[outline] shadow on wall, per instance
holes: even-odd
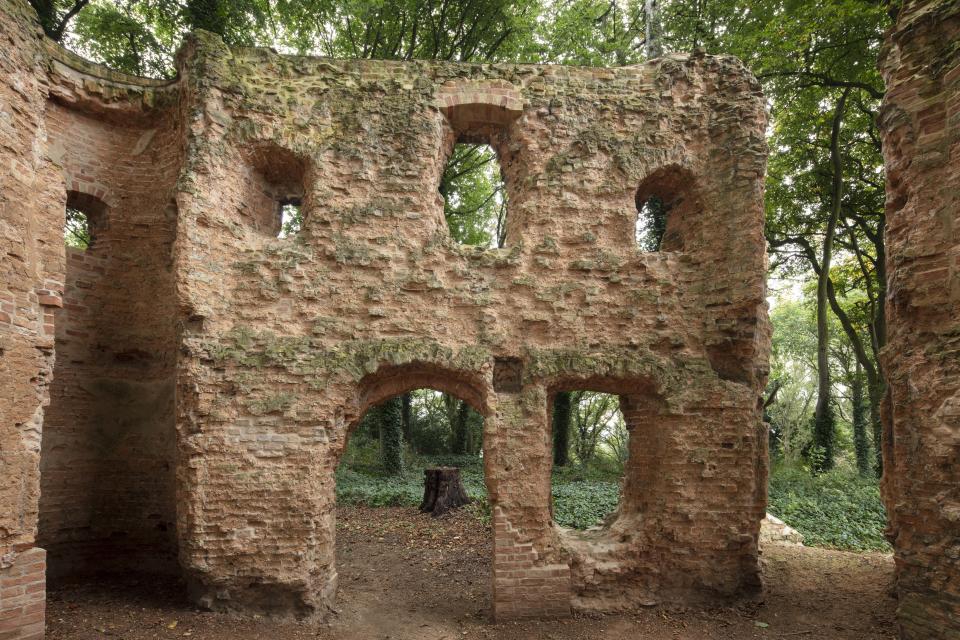
[[[151,303],[152,291],[127,286],[136,282],[137,269],[151,268],[149,264],[132,264],[127,242],[128,226],[111,218],[111,210],[101,199],[72,191],[67,196],[66,259],[63,307],[57,311],[54,374],[42,437],[40,518],[37,544],[47,549],[50,578],[114,571],[176,572],[175,502],[173,481],[175,452],[174,427],[174,383],[172,359],[153,351],[138,335],[137,319],[157,310]],[[122,334],[110,327],[117,322],[131,322],[132,329]],[[139,331],[148,332],[150,327],[141,324]]]

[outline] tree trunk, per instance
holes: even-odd
[[[467,504],[470,500],[462,483],[459,468],[453,467],[441,467],[424,469],[424,496],[420,508],[420,512],[429,513],[436,517]]]
[[[56,8],[54,0],[30,0],[31,5],[37,13],[39,21],[46,35],[51,38],[56,39],[58,22]]]
[[[569,439],[571,424],[571,398],[569,392],[558,392],[555,396],[553,410],[553,458],[554,466],[561,467],[569,464]]]
[[[645,22],[645,55],[647,60],[662,57],[662,50],[660,36],[660,31],[659,13],[657,5],[657,0],[645,0],[644,6]]]
[[[877,477],[882,477],[883,473],[883,426],[880,411],[880,407],[885,391],[885,383],[881,380],[868,380],[868,391],[870,399],[870,420],[872,429],[874,456],[874,469]]]
[[[389,475],[401,475],[404,469],[403,456],[402,409],[402,401],[400,397],[394,397],[371,410],[376,412],[376,418],[379,428],[381,452],[381,465],[385,473]]]
[[[835,232],[842,204],[843,186],[840,132],[846,101],[851,89],[847,88],[843,92],[837,104],[832,125],[830,156],[832,169],[831,204],[822,251],[822,256],[817,289],[817,347],[818,395],[814,418],[814,444],[816,448],[813,464],[815,471],[823,471],[834,467],[835,424],[832,405],[832,393],[829,363],[828,290]]]
[[[871,452],[867,434],[867,422],[868,406],[865,401],[864,388],[864,377],[862,368],[858,360],[856,362],[855,372],[851,384],[852,408],[852,421],[856,461],[859,474],[865,477],[872,472]]]
[[[447,412],[451,430],[451,453],[458,455],[469,453],[470,449],[468,415],[469,417],[469,405],[464,401],[448,396],[451,400],[451,404],[448,405]]]
[[[404,440],[409,442],[412,429],[412,396],[409,392],[402,395],[402,428]]]

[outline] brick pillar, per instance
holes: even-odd
[[[13,556],[12,563],[8,564],[5,558],[0,558],[0,640],[38,640],[44,637],[46,553],[42,548],[34,547]]]
[[[488,472],[494,531],[493,597],[495,620],[500,621],[525,618],[568,616],[571,610],[571,579],[567,554],[562,551],[551,523],[550,508],[551,435],[547,418],[545,390],[538,387],[498,393],[496,417],[490,420],[485,439],[485,462]]]

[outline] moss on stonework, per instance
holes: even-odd
[[[217,366],[235,365],[243,367],[279,367],[305,379],[310,385],[321,386],[340,373],[345,373],[356,382],[385,365],[397,366],[415,363],[431,363],[455,370],[478,371],[491,360],[491,353],[486,347],[479,345],[465,347],[455,352],[432,341],[421,339],[393,339],[366,341],[348,341],[335,348],[324,346],[311,336],[278,337],[268,332],[255,334],[248,329],[239,327],[219,338],[205,341],[200,345],[200,352],[208,354]]]
[[[277,393],[261,398],[254,398],[247,401],[246,405],[251,414],[256,415],[263,415],[273,413],[283,413],[293,406],[296,398],[293,394],[283,393]]]
[[[651,381],[658,390],[677,389],[681,386],[681,371],[674,363],[669,363],[647,351],[632,353],[616,350],[593,351],[589,353],[573,350],[540,350],[532,349],[525,352],[527,364],[524,370],[524,380],[528,383],[536,379],[592,378],[643,379]]]

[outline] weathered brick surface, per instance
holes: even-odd
[[[53,361],[53,310],[59,306],[63,279],[62,205],[63,196],[52,184],[57,177],[42,153],[45,135],[44,112],[45,88],[44,57],[34,15],[24,2],[0,6],[0,108],[0,637],[16,639],[43,637],[44,551],[34,548],[38,507],[41,431]]]
[[[41,640],[44,636],[45,588],[46,554],[43,549],[33,547],[19,552],[9,560],[0,557],[0,637],[4,640]]]
[[[766,436],[758,409],[770,339],[765,310],[762,189],[765,115],[758,84],[738,62],[726,57],[677,56],[623,69],[350,61],[287,57],[256,49],[232,49],[201,33],[181,53],[179,81],[166,85],[110,74],[40,42],[20,0],[0,4],[1,33],[23,38],[39,62],[4,61],[2,90],[22,101],[18,76],[35,84],[21,108],[28,126],[6,129],[0,150],[20,162],[34,153],[45,171],[28,170],[29,189],[5,172],[1,187],[19,189],[23,226],[43,231],[55,275],[10,278],[31,295],[33,331],[23,350],[33,358],[42,336],[48,377],[56,328],[56,366],[43,433],[41,540],[59,558],[171,556],[175,549],[196,601],[208,607],[301,614],[326,612],[336,595],[334,471],[350,432],[369,405],[424,385],[466,398],[485,418],[484,465],[494,516],[493,593],[497,618],[564,615],[572,609],[615,610],[656,602],[716,602],[758,590],[757,536],[766,501]],[[608,527],[581,535],[563,531],[550,520],[550,411],[552,394],[577,387],[620,394],[632,438],[621,507]],[[449,238],[437,189],[446,157],[457,140],[488,141],[499,151],[509,195],[506,248],[498,250],[461,247]],[[108,221],[87,253],[64,252],[61,236],[66,193],[104,203]],[[637,199],[657,194],[673,204],[662,253],[641,253],[632,239]],[[39,436],[21,475],[34,488],[24,503],[2,495],[25,525],[3,540],[34,542]],[[15,407],[33,417],[48,393],[31,368],[9,367],[10,382],[29,396]],[[294,238],[276,239],[278,202],[302,199],[305,228]]]
[[[889,340],[882,357],[889,388],[884,415],[886,431],[884,491],[897,563],[901,637],[913,639],[960,639],[960,383],[960,4],[947,0],[906,1],[887,41],[881,67],[888,87],[879,122],[883,129],[888,188],[886,214]]]
[[[508,65],[474,66],[285,58],[262,50],[230,50],[205,39],[195,42],[183,72],[192,115],[188,164],[179,201],[177,283],[187,321],[182,336],[179,381],[181,559],[203,602],[213,607],[324,609],[334,584],[334,470],[350,430],[370,404],[419,385],[453,391],[470,400],[485,417],[485,465],[497,530],[494,567],[497,616],[556,615],[571,608],[616,609],[662,600],[687,602],[739,596],[759,587],[756,540],[765,500],[765,435],[757,413],[757,397],[765,376],[764,256],[762,234],[763,108],[756,82],[731,58],[677,57],[634,68],[603,70]],[[550,521],[549,398],[559,388],[587,387],[620,393],[636,407],[634,449],[620,515],[608,529],[586,537],[562,533]],[[449,239],[436,189],[446,155],[456,139],[491,141],[502,158],[510,204],[506,248],[491,251],[458,246]],[[667,252],[641,253],[632,236],[637,191],[674,200]],[[261,221],[276,213],[276,195],[302,190],[306,224],[298,237],[278,240]]]

